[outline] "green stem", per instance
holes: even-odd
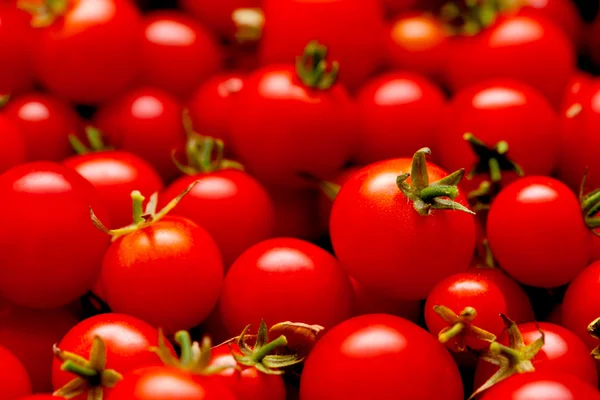
[[[137,189],[131,193],[133,214],[132,212],[133,220],[134,224],[139,224],[144,222],[143,213],[143,202],[145,198]]]
[[[188,366],[193,360],[192,343],[190,335],[187,331],[180,331],[176,333],[175,338],[176,342],[180,345],[181,350],[181,354],[180,361],[183,366]]]
[[[259,362],[273,351],[276,347],[287,346],[288,342],[285,336],[281,335],[276,339],[268,343],[252,354],[251,359],[256,362]]]
[[[91,148],[94,151],[100,151],[105,149],[100,130],[90,126],[86,127],[86,135]]]
[[[77,136],[71,133],[68,137],[70,143],[75,152],[80,155],[84,154],[89,153],[89,149],[85,146]]]
[[[458,195],[458,188],[455,186],[437,185],[433,185],[424,188],[420,192],[420,196],[423,201],[427,203],[438,197],[447,197],[451,199],[455,199]]]
[[[586,216],[593,216],[589,214],[597,207],[600,202],[600,190],[598,190],[591,193],[585,197],[584,198],[581,205],[582,206],[582,210]]]
[[[493,341],[490,346],[490,351],[494,353],[501,354],[511,361],[511,363],[515,364],[521,361],[523,357],[522,358],[522,353],[518,350],[516,350]]]
[[[61,366],[61,370],[67,372],[77,375],[77,376],[91,378],[97,376],[98,372],[95,370],[78,364],[70,360],[66,360]]]
[[[501,169],[498,160],[495,158],[490,158],[488,163],[489,165],[489,172],[490,178],[492,182],[499,182],[502,180]]]
[[[446,343],[452,339],[457,336],[464,330],[465,326],[462,322],[458,322],[455,324],[450,328],[444,332],[439,334],[438,338],[441,343]]]

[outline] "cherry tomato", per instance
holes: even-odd
[[[4,399],[13,400],[31,394],[32,389],[29,377],[25,368],[19,359],[4,347],[0,346],[0,372],[2,379],[0,382],[0,390]]]
[[[559,106],[568,82],[575,68],[575,54],[573,46],[560,28],[539,16],[516,15],[502,17],[492,26],[473,37],[467,37],[456,40],[453,46],[452,56],[448,58],[446,66],[446,75],[451,88],[455,91],[475,83],[492,78],[510,78],[526,82],[543,93],[554,106]]]
[[[142,319],[171,333],[198,325],[207,317],[217,301],[223,277],[222,261],[216,244],[207,232],[188,219],[177,217],[166,217],[151,225],[118,238],[112,243],[105,255],[102,267],[101,282],[109,307],[116,312],[128,314]]]
[[[564,116],[569,115],[572,119],[575,114],[581,111],[581,107],[587,95],[589,95],[589,91],[593,83],[593,76],[583,71],[577,71],[570,79],[562,104],[559,115]],[[576,108],[570,109],[575,105]],[[564,138],[561,140],[565,140],[568,138]]]
[[[0,93],[5,94],[13,94],[22,92],[29,89],[33,86],[33,74],[32,53],[30,52],[34,49],[35,37],[35,33],[28,23],[28,16],[19,10],[12,4],[2,4],[0,7],[0,45],[3,55],[3,61],[0,65]]]
[[[94,228],[89,219],[89,209],[91,205],[102,217],[107,214],[94,187],[77,173],[66,167],[48,162],[34,162],[15,167],[0,176],[0,207],[8,212],[4,215],[0,235],[0,295],[18,305],[35,308],[55,308],[69,303],[89,290],[99,272],[102,257],[108,245],[108,238]]]
[[[270,187],[268,190],[274,204],[275,216],[274,233],[273,237],[293,237],[308,240],[316,240],[321,236],[322,230],[319,220],[318,206],[319,194],[315,189],[300,189],[294,190]]]
[[[62,16],[41,31],[40,40],[35,52],[35,63],[37,76],[46,87],[58,94],[78,103],[95,103],[109,99],[127,87],[136,73],[138,57],[138,49],[141,41],[140,18],[137,8],[128,0],[79,0],[69,5]]]
[[[382,296],[378,293],[369,290],[359,283],[355,279],[351,278],[352,285],[354,290],[355,300],[355,316],[381,313],[386,314],[395,315],[403,318],[415,323],[419,321],[421,314],[421,305],[419,301],[394,300]]]
[[[233,39],[237,30],[236,25],[232,17],[233,11],[243,8],[256,8],[260,7],[262,0],[222,0],[216,3],[211,0],[179,0],[180,5],[185,11],[198,19],[204,24],[220,35],[229,39]]]
[[[95,186],[101,198],[109,211],[112,227],[123,227],[132,223],[132,216],[130,200],[131,191],[138,190],[143,194],[150,195],[163,189],[162,180],[152,166],[142,159],[128,152],[116,151],[108,151],[106,152],[95,152],[72,157],[64,161],[64,165],[75,170]]]
[[[379,1],[365,0],[342,0],[333,2],[329,0],[263,0],[263,6],[266,22],[260,44],[260,53],[262,64],[291,63],[309,41],[317,40],[330,48],[331,58],[340,62],[340,81],[352,88],[356,87],[366,80],[376,69],[382,56],[380,41],[383,32],[382,9]]]
[[[370,398],[385,399],[399,398],[408,399],[429,399],[438,398],[443,388],[444,399],[453,400],[463,399],[463,389],[458,369],[446,349],[425,331],[416,325],[399,317],[382,314],[374,314],[352,318],[331,329],[317,343],[307,358],[302,375],[300,390],[300,399],[305,400],[323,398],[341,398],[350,400]]]
[[[549,177],[534,176],[521,179],[511,184],[502,190],[491,206],[487,224],[487,235],[491,249],[503,269],[520,283],[538,287],[549,288],[561,286],[569,282],[586,267],[591,255],[591,235],[583,220],[578,199],[568,187],[559,181]]]
[[[119,149],[128,151],[143,158],[155,167],[161,176],[167,182],[179,174],[172,160],[172,150],[184,147],[185,133],[182,121],[183,109],[176,99],[167,93],[160,90],[148,88],[141,88],[126,93],[112,100],[99,109],[95,117],[95,124],[106,136],[108,142]]]
[[[142,42],[140,64],[141,64],[140,81],[144,84],[148,84],[185,98],[203,81],[220,69],[221,59],[220,50],[215,39],[207,29],[184,14],[171,11],[161,11],[146,15],[143,23],[144,41]]]
[[[242,254],[231,267],[225,278],[219,304],[219,310],[224,324],[231,337],[238,335],[249,322],[263,320],[269,326],[279,322],[289,321],[320,325],[329,328],[351,316],[353,312],[354,300],[350,280],[335,258],[324,250],[310,243],[298,239],[284,238],[277,238],[264,241],[252,247]]]
[[[13,167],[23,163],[26,161],[26,148],[24,136],[16,124],[9,119],[2,115],[0,115],[0,131],[2,132],[2,136],[0,136],[0,149],[2,149],[2,154],[0,158],[0,174]]]
[[[583,38],[584,28],[582,19],[575,3],[569,0],[524,0],[524,7],[519,11],[523,14],[540,15],[552,22],[562,29],[565,34],[569,37],[575,46],[581,48],[583,44]]]
[[[434,145],[439,127],[438,122],[444,106],[444,96],[440,89],[420,75],[409,72],[396,72],[383,75],[368,83],[358,93],[357,101],[362,124],[362,138],[356,158],[359,163],[365,165],[373,162],[391,158],[404,157],[410,157],[420,148]]]
[[[178,179],[170,185],[162,195],[163,200],[173,199],[194,181],[198,182],[188,194],[180,202],[173,213],[188,218],[204,228],[213,237],[221,252],[225,268],[229,267],[241,253],[253,245],[272,236],[274,221],[274,208],[272,202],[264,188],[253,178],[244,172],[236,170],[222,170],[209,173],[183,177]]]
[[[27,150],[28,161],[46,160],[51,161],[59,161],[74,153],[67,137],[78,132],[78,118],[73,109],[66,103],[59,99],[48,94],[32,92],[12,99],[3,110],[4,115],[14,121],[23,134]]]

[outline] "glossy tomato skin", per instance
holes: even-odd
[[[379,162],[366,167],[355,174],[344,184],[333,205],[330,224],[331,238],[336,255],[349,274],[366,287],[392,299],[416,300],[424,299],[436,283],[447,276],[466,270],[472,257],[475,246],[475,221],[472,215],[459,211],[433,210],[431,215],[421,216],[414,210],[413,205],[396,186],[396,176],[411,170],[411,158],[403,158]],[[431,163],[427,163],[430,183],[448,175],[445,171]],[[466,205],[465,196],[460,192],[456,201]],[[441,256],[446,260],[442,263],[438,262]],[[417,259],[420,268],[414,267]]]
[[[538,287],[549,288],[561,286],[569,282],[582,270],[587,266],[591,256],[591,235],[582,218],[578,199],[570,189],[558,180],[548,177],[533,176],[521,179],[507,186],[498,196],[492,204],[488,217],[487,232],[490,248],[503,269],[520,283]]]
[[[526,15],[539,15],[551,21],[563,30],[576,47],[581,48],[583,44],[584,24],[575,3],[569,0],[526,0],[523,7],[520,12]]]
[[[123,227],[132,224],[131,191],[138,190],[147,198],[154,193],[162,190],[163,184],[160,177],[151,165],[144,160],[130,153],[121,151],[107,151],[91,153],[70,157],[63,162],[64,165],[76,171],[94,185],[107,208],[110,214],[110,220],[113,228]]]
[[[363,86],[357,96],[359,113],[362,125],[361,133],[362,135],[356,161],[363,165],[386,159],[402,157],[410,157],[418,150],[424,147],[431,147],[435,151],[439,119],[445,103],[444,96],[440,89],[423,76],[410,72],[393,72],[381,76],[369,82]]]
[[[30,379],[25,368],[19,359],[7,349],[1,346],[0,347],[0,372],[2,375],[2,380],[0,383],[0,388],[3,398],[13,400],[31,394],[32,389]]]
[[[121,374],[125,374],[136,369],[151,366],[163,366],[162,362],[156,354],[150,351],[150,346],[158,346],[158,330],[142,320],[123,314],[109,314],[99,315],[86,319],[73,327],[62,339],[57,345],[61,350],[71,352],[88,359],[95,336],[99,336],[104,342],[106,349],[106,369],[113,369]],[[61,362],[56,357],[53,362],[52,375],[53,386],[56,391],[75,378],[72,374],[61,370]],[[75,398],[83,400],[87,398],[87,392]],[[103,388],[105,397],[110,393],[110,388]]]
[[[148,14],[144,17],[143,24],[144,39],[141,46],[140,64],[141,64],[140,79],[141,83],[165,90],[182,98],[186,98],[200,83],[219,70],[221,66],[221,52],[215,39],[206,28],[184,14],[171,11],[161,11]]]
[[[90,206],[101,217],[108,219],[106,210],[93,186],[74,171],[61,165],[48,162],[36,162],[19,165],[0,176],[0,206],[9,212],[4,215],[0,237],[0,263],[3,267],[0,271],[0,295],[18,305],[34,308],[55,308],[69,303],[89,290],[100,270],[101,260],[109,242],[108,236],[96,229],[89,219]]]
[[[95,117],[95,125],[107,136],[107,141],[118,149],[128,151],[148,161],[159,173],[166,183],[180,173],[172,161],[172,150],[183,148],[186,138],[182,121],[183,109],[177,99],[162,90],[150,88],[140,88],[125,93],[102,106]]]
[[[33,75],[32,52],[36,37],[36,32],[29,26],[28,17],[23,11],[19,10],[12,4],[2,4],[0,7],[0,45],[3,55],[3,62],[0,66],[0,93],[13,95],[30,89],[33,85]]]
[[[553,372],[573,375],[597,387],[598,381],[598,375],[594,361],[584,343],[572,332],[560,326],[545,322],[532,322],[518,325],[526,346],[541,337],[540,329],[545,335],[545,342],[542,348],[532,360],[532,364],[537,372]],[[497,371],[497,366],[480,359],[476,369],[474,387],[478,388]],[[508,336],[504,333],[497,341],[508,347]]]
[[[184,329],[189,329],[200,323],[207,317],[217,301],[222,284],[223,272],[221,257],[217,246],[208,233],[193,222],[185,218],[168,216],[150,226],[121,237],[112,243],[105,255],[102,267],[101,282],[108,304],[113,311],[128,314],[142,319],[171,333]]]
[[[13,167],[26,162],[26,147],[24,138],[22,133],[14,122],[2,115],[0,115],[0,130],[3,134],[0,138],[0,148],[2,152],[0,159],[0,174]]]
[[[274,206],[269,196],[260,183],[243,171],[229,169],[179,178],[166,189],[161,196],[162,202],[165,204],[182,192],[191,184],[196,181],[196,185],[177,206],[173,213],[190,219],[206,230],[216,242],[220,250],[225,268],[229,267],[241,253],[253,245],[270,237],[273,233],[274,221]]]
[[[250,248],[237,259],[226,275],[219,303],[219,312],[227,331],[231,337],[238,335],[247,324],[258,324],[263,318],[268,326],[281,322],[289,321],[320,325],[329,328],[350,317],[353,313],[354,301],[350,280],[335,258],[324,250],[308,242],[290,238],[276,238],[264,241]]]
[[[5,116],[13,121],[22,132],[26,145],[28,161],[60,161],[73,153],[68,137],[71,134],[77,133],[78,127],[78,117],[69,104],[49,94],[34,92],[13,98],[2,111]]]
[[[296,56],[301,55],[306,44],[312,40],[317,40],[328,47],[330,60],[337,60],[340,64],[340,81],[352,88],[356,88],[370,76],[376,69],[382,56],[382,50],[380,45],[383,28],[382,8],[380,2],[368,0],[343,0],[339,1],[321,0],[310,1],[296,0],[263,0],[263,8],[266,20],[260,44],[260,57],[263,65],[292,62]],[[280,40],[283,36],[287,40]]]
[[[91,104],[106,100],[117,94],[129,85],[137,69],[137,51],[141,40],[140,17],[137,8],[128,0],[79,0],[72,3],[65,14],[48,27],[43,29],[35,55],[36,76],[48,89],[75,102]]]
[[[571,78],[567,86],[567,90],[563,99],[562,106],[559,114],[561,117],[566,115],[569,110],[574,104],[579,103],[581,106],[585,99],[594,81],[594,77],[589,73],[581,71],[577,71]],[[564,141],[567,138],[563,138]]]
[[[343,398],[350,400],[367,398],[388,399],[404,398],[409,399],[429,399],[438,398],[440,389],[443,388],[445,400],[458,400],[463,398],[463,390],[458,369],[446,349],[425,331],[414,324],[401,318],[384,314],[371,314],[350,319],[333,328],[319,340],[307,358],[303,371],[300,390],[300,400]],[[430,360],[436,360],[434,365]]]
[[[261,6],[262,0],[222,0],[216,3],[210,0],[179,0],[180,6],[188,13],[192,15],[205,25],[223,37],[230,39],[234,39],[237,29],[232,17],[232,13],[236,10],[242,8],[256,8]]]
[[[355,316],[383,313],[401,317],[412,322],[417,323],[421,316],[421,302],[412,300],[395,300],[387,298],[376,292],[367,289],[356,280],[351,278],[352,285],[354,290],[355,302]]]
[[[452,46],[452,56],[448,58],[446,77],[451,88],[455,91],[475,83],[492,78],[509,78],[527,82],[544,94],[553,105],[558,107],[569,79],[575,69],[575,54],[573,46],[560,28],[539,16],[515,15],[499,18],[494,25],[475,36],[457,39]],[[546,67],[552,64],[552,68]]]
[[[236,96],[236,105],[232,116],[231,139],[233,149],[247,169],[263,182],[268,184],[291,188],[307,187],[308,182],[299,175],[303,173],[312,175],[318,179],[332,178],[348,159],[353,149],[356,138],[353,112],[354,106],[346,90],[337,84],[326,90],[316,90],[304,86],[298,77],[294,65],[280,65],[266,67],[255,72],[246,79],[243,90]]]

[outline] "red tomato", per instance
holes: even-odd
[[[219,304],[219,309],[224,325],[231,337],[238,335],[249,322],[264,319],[268,327],[279,322],[289,321],[320,325],[329,328],[350,317],[353,313],[354,301],[350,280],[335,258],[324,250],[310,243],[301,240],[288,238],[278,238],[264,241],[252,247],[242,254],[231,267],[225,278]]]
[[[72,157],[64,161],[64,165],[75,170],[95,186],[101,198],[108,209],[112,227],[123,227],[132,223],[132,214],[130,197],[131,191],[138,190],[143,194],[150,195],[163,189],[162,180],[152,166],[142,159],[128,152],[114,151],[88,153]]]
[[[106,369],[112,369],[121,374],[126,374],[138,368],[163,365],[161,361],[157,355],[149,350],[151,346],[158,346],[158,330],[143,321],[127,315],[119,314],[103,314],[87,319],[74,326],[62,339],[58,345],[60,350],[78,355],[89,360],[94,338],[98,336],[103,340],[106,350]],[[53,389],[58,390],[74,379],[74,375],[61,369],[62,362],[56,357],[53,362],[52,373]],[[74,398],[78,400],[88,399],[87,392]],[[111,392],[110,388],[102,387],[105,396]]]
[[[112,390],[106,400],[236,400],[235,396],[224,386],[212,378],[205,378],[199,379],[195,376],[180,369],[165,367],[149,367],[136,370],[126,375],[122,381]]]
[[[210,0],[179,0],[180,5],[185,11],[198,19],[204,24],[220,35],[229,39],[233,39],[237,30],[236,26],[232,17],[233,12],[238,9],[245,8],[255,8],[260,7],[262,0],[221,0],[217,2]]]
[[[0,65],[0,93],[5,94],[15,94],[30,89],[33,85],[33,76],[32,51],[35,45],[35,33],[28,23],[28,16],[19,10],[12,4],[2,4],[0,7],[0,48],[2,49],[3,61]]]
[[[298,175],[302,173],[309,174],[321,179],[331,178],[345,163],[354,147],[354,131],[353,114],[354,106],[347,92],[342,86],[335,84],[330,89],[320,90],[305,86],[298,76],[295,67],[284,65],[266,67],[255,72],[246,79],[243,90],[236,96],[236,104],[232,114],[231,141],[234,153],[238,155],[245,166],[263,182],[284,187],[300,187],[307,186],[307,181]]]
[[[185,133],[182,121],[183,109],[176,99],[167,93],[160,90],[148,88],[141,88],[126,93],[101,107],[95,117],[95,124],[106,136],[109,143],[120,149],[128,151],[143,158],[154,166],[164,180],[169,181],[180,173],[173,163],[171,154],[173,149],[183,148],[185,141]]]
[[[2,134],[0,137],[0,149],[2,149],[2,154],[0,158],[0,174],[13,167],[23,163],[26,161],[26,148],[24,136],[16,124],[9,119],[2,115],[0,115],[0,130]]]
[[[5,348],[0,345],[0,373],[2,377],[2,381],[0,381],[0,389],[3,399],[12,400],[31,394],[32,389],[29,377],[25,368],[18,358]]]
[[[300,391],[300,399],[304,400],[341,398],[349,400],[370,398],[377,399],[431,399],[438,398],[443,387],[444,399],[451,400],[463,400],[463,390],[458,368],[444,347],[417,325],[398,317],[382,314],[374,314],[352,318],[333,328],[319,340],[307,358],[302,375]]]
[[[359,163],[364,165],[385,159],[401,157],[410,157],[419,149],[428,146],[435,148],[439,121],[445,101],[442,91],[425,78],[417,74],[409,72],[395,72],[383,75],[368,83],[360,91],[357,99],[362,125],[362,138],[356,158]]]
[[[475,219],[465,212],[450,210],[431,210],[431,215],[421,215],[414,209],[413,204],[397,186],[397,176],[411,171],[412,159],[406,158],[378,162],[366,167],[355,174],[344,184],[333,205],[330,226],[331,238],[336,255],[349,274],[366,287],[384,296],[395,299],[417,300],[425,298],[434,285],[444,277],[467,269],[475,248]],[[433,182],[445,177],[448,173],[428,161],[426,167],[429,181]],[[457,190],[456,202],[466,205],[466,198]],[[445,262],[439,262],[441,256]],[[415,262],[420,266],[416,269]]]
[[[330,48],[331,58],[340,62],[340,81],[352,88],[358,87],[378,68],[382,53],[380,40],[384,30],[381,5],[379,1],[365,0],[341,0],[337,1],[325,0],[263,0],[266,22],[260,44],[260,54],[263,65],[278,63],[290,63],[300,54],[307,43],[312,40],[317,40]]]
[[[275,188],[269,188],[269,193],[273,201],[275,213],[274,237],[293,237],[308,240],[315,240],[319,238],[322,232],[321,226],[319,222],[318,208],[319,192],[313,189],[305,189],[295,190]]]
[[[99,272],[102,257],[108,245],[108,237],[95,229],[89,218],[90,205],[102,216],[106,216],[106,211],[94,187],[77,173],[66,167],[48,162],[38,162],[19,165],[0,176],[0,208],[11,211],[4,215],[0,233],[0,296],[19,305],[35,308],[55,308],[69,303],[89,290]]]
[[[34,53],[37,76],[45,86],[54,92],[73,101],[83,103],[95,103],[106,100],[117,94],[129,85],[136,72],[137,66],[137,51],[141,42],[140,17],[137,8],[128,0],[78,0],[69,4],[65,12],[48,27],[42,29],[39,42]]]
[[[446,65],[446,75],[451,88],[455,91],[475,83],[492,78],[508,78],[520,80],[532,85],[547,97],[554,106],[559,105],[569,80],[575,68],[575,54],[573,46],[560,28],[539,16],[516,15],[499,18],[494,25],[474,36],[457,39],[454,44],[452,54]]]
[[[406,11],[416,7],[423,1],[419,0],[382,0],[382,2],[389,14],[394,15],[398,14],[398,13]]]
[[[162,195],[164,202],[174,198],[194,182],[198,182],[188,194],[180,202],[173,213],[188,218],[204,228],[213,237],[221,252],[225,268],[229,267],[241,253],[253,245],[270,237],[273,233],[274,221],[274,209],[273,204],[267,193],[260,183],[243,171],[233,170],[222,170],[209,173],[183,177],[178,179],[170,185]]]
[[[421,314],[421,305],[419,301],[395,300],[383,297],[378,293],[369,290],[359,283],[355,279],[351,278],[352,285],[354,290],[355,300],[355,316],[383,313],[401,317],[415,323],[419,321]]]
[[[596,387],[598,383],[598,377],[594,361],[584,343],[572,332],[562,327],[545,322],[531,322],[517,326],[523,337],[524,344],[527,345],[532,343],[541,336],[540,330],[544,332],[545,338],[544,345],[531,361],[537,372],[553,372],[565,374],[572,374]],[[498,367],[481,359],[476,367],[474,387],[478,388],[494,374]],[[508,338],[505,333],[498,339],[498,343],[508,346]]]
[[[331,212],[335,196],[337,196],[337,192],[333,193],[330,191],[333,190],[340,189],[343,184],[347,181],[357,172],[362,168],[359,167],[351,167],[346,169],[338,176],[330,182],[325,182],[321,184],[321,189],[319,193],[318,206],[319,215],[323,232],[329,232],[329,227]],[[327,186],[331,182],[334,186]]]
[[[564,97],[560,111],[560,116],[569,116],[571,119],[581,111],[582,103],[585,101],[586,95],[589,95],[589,91],[593,83],[593,76],[583,71],[577,71],[571,78],[567,87],[566,93]],[[563,137],[563,141],[567,139]]]
[[[569,282],[582,270],[586,267],[591,255],[591,234],[586,227],[582,217],[579,202],[574,193],[564,184],[550,177],[533,176],[521,179],[511,184],[502,190],[491,206],[487,224],[487,235],[492,252],[504,270],[521,283],[537,287],[550,288],[561,286]]]
[[[443,69],[449,55],[449,37],[442,22],[432,15],[421,12],[409,12],[399,15],[390,23],[385,40],[388,62],[394,68],[414,71],[440,81],[443,77]]]
[[[149,226],[120,237],[113,242],[106,253],[102,267],[101,284],[105,294],[107,303],[113,311],[128,314],[142,319],[171,333],[193,327],[199,324],[208,316],[218,299],[223,277],[222,261],[216,244],[207,232],[188,219],[176,217],[166,217]]]
[[[562,28],[564,33],[569,37],[576,47],[582,47],[584,28],[582,19],[575,3],[570,0],[524,0],[524,8],[521,9],[521,14],[540,15]]]
[[[72,154],[73,150],[68,139],[68,135],[77,133],[78,127],[78,117],[69,104],[51,95],[42,93],[29,93],[10,100],[2,112],[8,118],[12,119],[23,133],[27,150],[28,161],[48,160],[57,162]]]
[[[221,66],[221,53],[215,39],[207,29],[184,14],[171,11],[161,11],[146,15],[143,23],[144,41],[142,42],[140,62],[141,66],[140,77],[141,82],[167,91],[184,98],[190,95],[197,86],[211,75],[219,70]]]

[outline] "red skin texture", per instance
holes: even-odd
[[[568,187],[559,181],[549,177],[532,176],[524,178],[512,183],[502,190],[492,204],[489,212],[487,226],[487,235],[492,252],[504,270],[521,283],[537,287],[550,288],[561,286],[571,281],[582,270],[587,266],[591,256],[591,233],[587,228],[582,218],[578,199]]]
[[[169,186],[161,196],[162,202],[165,204],[182,192],[191,184],[196,181],[196,185],[177,206],[173,213],[188,218],[204,228],[212,236],[219,248],[222,256],[225,269],[229,267],[242,252],[257,243],[272,236],[274,224],[274,206],[267,192],[254,178],[242,171],[234,170],[222,170],[206,174],[201,174],[179,178]]]
[[[191,18],[181,13],[170,11],[161,11],[148,14],[144,17],[143,25],[144,39],[142,43],[140,61],[141,68],[140,75],[141,83],[162,89],[185,99],[202,82],[221,68],[221,52],[218,44],[210,32]]]
[[[329,231],[329,227],[331,212],[333,205],[334,199],[329,198],[322,190],[320,190],[318,199],[319,215],[323,232],[327,233]],[[360,167],[350,167],[345,170],[339,175],[334,179],[331,182],[341,187],[348,180],[357,172],[362,168]]]
[[[597,387],[598,381],[598,375],[594,361],[584,343],[572,332],[560,326],[545,322],[532,322],[518,325],[526,346],[541,337],[540,329],[545,333],[545,344],[532,360],[536,372],[553,372],[573,375]],[[484,384],[497,370],[497,366],[480,359],[475,372],[474,388],[477,388]],[[504,333],[497,341],[508,347],[508,336]]]
[[[504,324],[498,314],[503,314],[509,316],[519,323],[533,320],[533,312],[528,299],[521,288],[515,283],[511,290],[507,291],[500,284],[496,284],[493,278],[478,274],[476,270],[453,275],[439,282],[429,293],[425,307],[425,320],[428,330],[436,337],[445,328],[450,326],[432,309],[438,304],[449,308],[458,315],[466,307],[472,307],[477,311],[477,315],[473,321],[473,325],[485,330],[498,337],[504,331]],[[488,347],[489,343],[474,337],[467,336],[466,345],[475,350],[481,350]],[[452,349],[456,351],[456,340],[451,340],[446,344]],[[521,299],[522,303],[517,303],[514,299]]]
[[[74,152],[68,139],[69,134],[75,134],[78,130],[78,117],[69,104],[51,95],[43,93],[32,92],[12,99],[2,110],[3,114],[14,122],[22,132],[26,147],[28,161],[36,161],[43,160],[59,162]]]
[[[349,274],[366,287],[392,299],[423,300],[436,283],[443,278],[467,269],[473,254],[476,238],[474,217],[466,213],[448,210],[433,210],[430,216],[421,216],[414,210],[412,202],[408,200],[396,185],[396,177],[411,170],[411,158],[402,158],[376,163],[362,169],[345,183],[334,202],[330,224],[331,238],[336,255]],[[432,163],[426,163],[430,182],[435,182],[448,174]],[[466,199],[460,192],[456,200],[466,206]],[[417,259],[419,267],[414,266]],[[440,262],[442,256],[445,262]]]
[[[150,226],[121,237],[112,243],[105,255],[102,267],[101,283],[108,304],[113,311],[135,316],[164,329],[169,333],[189,329],[201,323],[210,313],[218,299],[223,277],[223,268],[220,254],[216,244],[207,232],[191,221],[184,218],[168,216]]]
[[[236,9],[243,8],[255,8],[261,6],[262,0],[222,0],[215,2],[212,0],[179,0],[179,4],[187,13],[192,15],[205,25],[220,35],[230,39],[234,39],[237,29],[232,18],[232,14]]]
[[[543,93],[554,106],[559,106],[570,77],[575,70],[575,53],[573,45],[559,27],[539,16],[516,15],[499,18],[494,25],[475,36],[456,39],[453,44],[452,56],[448,58],[446,66],[447,79],[451,89],[455,91],[475,83],[494,78],[508,78],[525,81]]]
[[[582,48],[583,44],[583,39],[584,27],[582,19],[574,2],[570,0],[524,0],[525,6],[519,11],[523,14],[528,15],[539,15],[555,23],[558,27],[562,28],[564,33],[569,37],[576,47]]]
[[[436,142],[439,121],[445,102],[444,96],[440,89],[426,78],[411,72],[393,72],[381,76],[363,86],[357,96],[358,106],[362,124],[362,136],[356,160],[359,164],[364,165],[381,160],[400,157],[410,157],[418,150],[424,147],[433,147]]]
[[[537,371],[532,373],[518,374],[496,385],[484,393],[480,400],[504,400],[508,399],[515,400],[600,400],[600,393],[597,388],[582,380],[570,374],[549,372],[539,372]]]
[[[26,148],[23,134],[14,122],[2,115],[0,115],[0,130],[2,134],[0,137],[0,149],[2,149],[2,154],[0,158],[0,174],[17,165],[24,163],[26,160]]]
[[[395,69],[410,70],[437,80],[443,80],[443,69],[449,54],[449,37],[441,21],[433,16],[419,11],[414,11],[398,15],[387,27],[385,42],[387,58],[387,63]]]
[[[234,103],[233,96],[242,90],[244,82],[242,77],[239,73],[233,72],[231,73],[224,73],[211,78],[198,87],[192,96],[188,104],[189,113],[193,123],[194,130],[203,135],[221,139],[228,145],[230,141],[229,139],[230,123],[229,116],[233,109]]]
[[[27,90],[33,86],[33,77],[31,57],[32,57],[31,51],[33,48],[36,36],[35,30],[31,28],[28,22],[28,14],[16,8],[13,4],[2,4],[0,7],[0,49],[2,49],[3,61],[0,65],[0,93],[13,95],[20,92]]]
[[[247,169],[264,183],[292,188],[306,187],[309,182],[298,175],[302,173],[310,174],[319,179],[333,178],[354,150],[355,139],[354,106],[345,88],[337,84],[326,90],[317,90],[306,87],[300,80],[296,73],[295,67],[291,65],[277,65],[263,68],[255,72],[246,79],[243,90],[236,96],[236,104],[232,115],[231,142],[233,149]]]
[[[131,192],[137,189],[147,198],[154,193],[163,190],[163,184],[160,177],[151,165],[144,160],[128,152],[116,151],[105,151],[74,156],[64,161],[64,165],[75,170],[95,186],[102,200],[107,207],[110,215],[111,227],[115,228],[127,226],[132,223]]]
[[[7,349],[1,346],[0,347],[0,373],[2,377],[2,381],[0,383],[0,389],[3,399],[12,400],[31,394],[32,390],[30,379],[25,368],[18,358]]]
[[[64,16],[59,18],[50,26],[42,30],[35,53],[35,64],[37,77],[48,89],[75,102],[91,104],[106,100],[122,91],[131,83],[137,68],[138,52],[141,36],[139,11],[130,0],[78,0],[73,3]]]
[[[219,304],[220,315],[230,337],[237,336],[248,323],[257,324],[263,318],[268,326],[284,321],[291,321],[309,324],[316,324],[329,328],[353,315],[354,299],[350,280],[335,258],[324,250],[308,242],[289,238],[278,238],[264,241],[252,247],[242,254],[231,267],[225,278]]]
[[[95,335],[100,337],[104,341],[106,348],[106,369],[113,369],[122,374],[126,374],[139,368],[153,366],[163,366],[162,362],[158,356],[149,350],[151,346],[158,346],[158,330],[142,320],[124,314],[103,314],[87,319],[74,326],[62,339],[58,345],[61,350],[71,352],[88,359]],[[73,379],[74,375],[61,370],[61,362],[55,357],[52,368],[52,378],[54,389],[57,390],[65,385]],[[74,398],[78,400],[87,400],[87,392]],[[104,396],[108,395],[112,389],[103,388]]]
[[[386,314],[395,315],[403,318],[415,323],[419,321],[421,313],[421,306],[420,301],[416,301],[394,300],[386,298],[375,292],[368,290],[354,279],[351,278],[352,285],[354,290],[355,300],[355,316],[381,313]]]
[[[108,219],[106,210],[93,186],[73,170],[58,164],[47,162],[37,162],[19,165],[0,176],[0,207],[10,211],[3,219],[0,235],[0,283],[0,296],[18,305],[34,308],[54,308],[70,303],[90,289],[99,272],[103,254],[108,246],[109,238],[90,223],[89,216],[91,206],[99,217]]]
[[[399,317],[382,314],[373,314],[353,318],[344,322],[327,332],[317,343],[308,357],[303,370],[300,391],[300,400],[341,398],[351,400],[370,398],[383,400],[400,398],[407,399],[431,399],[438,398],[442,388],[445,400],[463,400],[463,389],[458,369],[446,349],[427,332],[416,325]],[[430,360],[437,360],[433,365]]]
[[[408,10],[412,9],[419,5],[423,1],[417,0],[381,0],[388,14],[395,15]]]
[[[63,397],[54,396],[51,394],[36,394],[34,395],[33,395],[21,397],[16,400],[52,400],[63,399]]]
[[[51,349],[73,326],[79,322],[75,315],[66,308],[47,310],[34,310],[14,306],[2,305],[0,309],[0,345],[5,347],[21,360],[31,378],[33,392],[52,392],[51,372],[52,364],[54,358]]]
[[[307,43],[314,39],[329,47],[329,60],[337,60],[340,64],[340,81],[351,88],[356,88],[366,80],[377,68],[382,57],[381,36],[384,30],[381,4],[377,1],[367,0],[343,0],[339,1],[321,0],[308,1],[300,0],[264,0],[263,5],[266,21],[260,43],[260,57],[263,65],[292,62],[296,56],[301,55]]]
[[[565,93],[559,115],[564,118],[566,113],[573,104],[585,102],[586,95],[589,95],[589,91],[592,86],[595,78],[587,72],[577,71],[571,78],[567,86],[566,93]],[[563,141],[568,138],[562,138]]]
[[[141,88],[126,93],[114,99],[99,109],[95,117],[95,125],[106,134],[107,141],[118,149],[128,151],[144,159],[154,166],[164,180],[168,182],[181,173],[173,163],[171,154],[173,150],[183,148],[186,138],[182,121],[183,108],[173,96],[161,90],[149,88]]]
[[[265,374],[252,367],[248,367],[237,364],[228,345],[221,345],[211,350],[211,361],[210,366],[237,366],[242,369],[239,371],[233,368],[227,368],[212,376],[212,378],[218,380],[230,389],[235,395],[237,400],[252,400],[259,399],[286,400],[286,390],[282,376]]]
[[[322,232],[318,210],[319,192],[313,189],[300,189],[295,190],[275,188],[268,188],[269,192],[274,204],[275,216],[274,237],[293,237],[308,240],[315,240],[319,238]]]
[[[124,378],[111,392],[106,400],[236,400],[235,396],[224,386],[212,378],[198,378],[182,370],[168,367],[159,366],[138,369],[128,374]]]

